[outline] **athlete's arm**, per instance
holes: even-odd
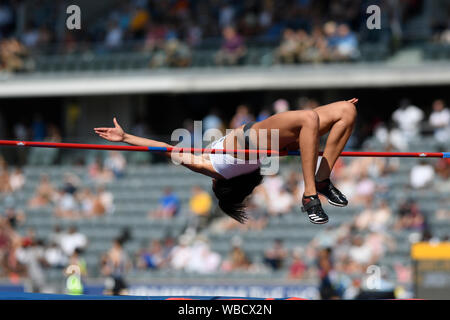
[[[172,145],[162,142],[150,139],[140,137],[129,134],[124,131],[115,118],[113,118],[114,128],[103,127],[99,128],[94,128],[94,131],[101,137],[106,140],[113,142],[121,142],[136,146],[153,147],[173,147]],[[210,163],[210,162],[205,156],[190,154],[189,155],[169,152],[164,152],[165,156],[179,163],[193,171],[204,174],[211,177],[217,178],[217,174]]]

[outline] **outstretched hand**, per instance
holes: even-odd
[[[112,128],[94,128],[94,131],[101,137],[109,141],[114,142],[122,142],[124,139],[125,133],[121,127],[118,123],[115,117],[113,119],[114,127]]]

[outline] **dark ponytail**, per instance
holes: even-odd
[[[263,177],[260,172],[260,168],[250,173],[242,175],[229,179],[218,179],[213,186],[213,190],[215,195],[219,201],[218,205],[227,215],[241,223],[245,223],[248,217],[245,211],[246,206],[245,204],[245,200],[253,191],[255,187],[262,183]]]

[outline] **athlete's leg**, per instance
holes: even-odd
[[[315,180],[315,172],[318,156],[319,130],[319,118],[317,113],[312,110],[301,110],[299,111],[291,111],[278,114],[255,124],[251,129],[266,129],[270,135],[270,129],[275,129],[279,130],[279,148],[282,149],[298,141],[298,145],[302,151],[302,167],[305,185],[305,195],[316,195]],[[269,142],[267,145],[262,145],[258,140],[258,149],[273,149]]]
[[[316,181],[322,181],[329,178],[336,161],[340,154],[343,150],[353,130],[357,113],[355,105],[358,99],[353,99],[349,101],[342,101],[319,107],[313,110],[319,115],[320,126],[319,133],[321,136],[329,132],[320,166],[316,174]]]
[[[301,156],[303,176],[305,183],[305,188],[304,192],[305,196],[312,196],[317,194],[315,183],[315,174],[318,158],[319,136],[319,117],[314,111],[307,113],[303,120],[302,127],[299,134],[299,149],[302,150],[302,158]]]
[[[279,146],[280,150],[284,149],[295,148],[300,148],[302,152],[302,158],[301,156],[303,176],[305,184],[305,190],[302,199],[302,211],[306,212],[311,222],[315,224],[323,224],[328,222],[328,217],[324,211],[317,193],[315,178],[315,172],[318,156],[319,132],[320,125],[318,114],[312,110],[301,110],[297,111],[291,111],[278,114],[271,117],[254,125],[254,129],[266,129],[270,132],[271,128],[279,130]],[[275,149],[270,145],[266,146],[262,145],[258,141],[258,148]]]

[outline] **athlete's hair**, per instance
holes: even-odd
[[[213,192],[219,201],[218,204],[222,211],[234,219],[241,223],[245,223],[248,217],[245,211],[246,207],[245,203],[245,199],[251,194],[255,187],[262,183],[263,177],[261,174],[260,169],[258,169],[250,173],[242,175],[229,179],[218,179],[214,185],[213,183]]]

